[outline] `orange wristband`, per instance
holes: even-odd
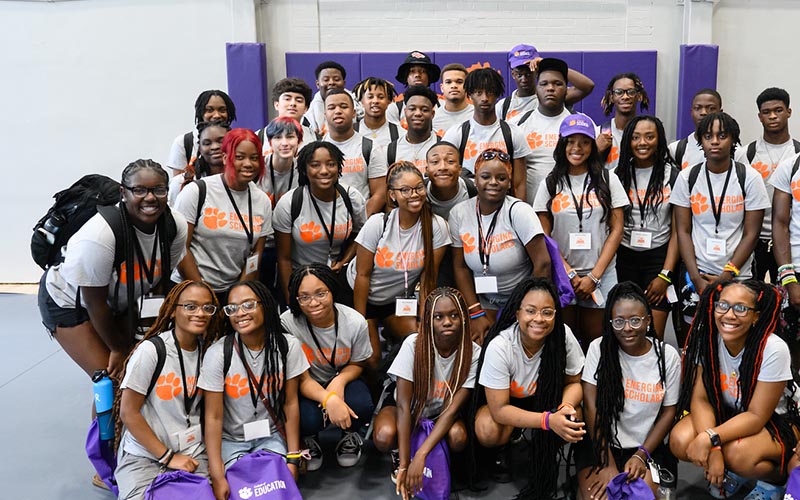
[[[328,401],[331,396],[336,395],[336,393],[332,391],[333,392],[329,392],[324,399],[321,406],[322,406],[323,409],[326,409],[326,405]]]

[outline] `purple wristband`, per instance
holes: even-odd
[[[551,413],[552,412],[546,412],[546,417],[545,419],[546,423],[546,427],[548,431],[552,428],[550,428],[549,420]]]
[[[647,449],[643,446],[639,446],[638,449],[639,450],[644,452],[648,460],[651,460],[651,458],[650,454]]]

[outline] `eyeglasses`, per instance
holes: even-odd
[[[735,304],[731,304],[725,301],[717,301],[714,304],[715,313],[716,312],[722,315],[726,314],[730,310],[732,309],[736,317],[745,317],[749,311],[753,311],[756,309],[739,303]]]
[[[629,97],[634,97],[639,94],[639,90],[635,88],[625,89],[616,88],[612,90],[613,95],[619,97],[623,95],[627,95]]]
[[[160,198],[165,198],[168,193],[168,186],[158,186],[150,188],[139,186],[128,186],[123,184],[122,186],[130,191],[137,198],[145,198],[148,193],[152,193],[155,197]]]
[[[228,316],[234,316],[240,309],[246,313],[255,311],[256,308],[259,301],[255,300],[250,300],[244,302],[240,304],[229,304],[223,307],[224,313]]]
[[[523,313],[531,317],[535,317],[540,314],[542,318],[546,320],[552,320],[555,316],[556,311],[550,308],[540,309],[531,308],[529,309],[520,309]]]
[[[647,317],[635,317],[635,316],[627,319],[619,317],[615,318],[610,321],[613,329],[619,331],[623,330],[628,323],[632,329],[636,329],[640,328],[643,324]]]
[[[184,308],[186,312],[190,314],[194,314],[200,311],[206,315],[214,315],[217,310],[217,306],[210,304],[206,304],[200,305],[192,303],[187,303],[183,304],[175,304]]]
[[[405,198],[411,197],[412,192],[420,195],[425,194],[426,190],[425,185],[421,184],[413,188],[411,187],[389,188],[394,191],[399,191],[401,195]]]
[[[498,151],[483,151],[479,156],[485,161],[494,160],[492,159],[499,158],[503,162],[510,162],[510,156],[506,152]]]
[[[330,292],[328,291],[320,291],[313,294],[307,295],[298,296],[297,299],[300,305],[306,305],[310,304],[314,300],[320,302],[326,299],[326,298]]]

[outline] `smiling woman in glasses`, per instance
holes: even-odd
[[[449,219],[451,237],[453,241],[453,267],[457,286],[469,305],[472,339],[481,344],[486,332],[494,321],[498,310],[502,307],[516,285],[530,276],[550,277],[551,265],[544,239],[542,227],[530,205],[508,195],[512,182],[512,163],[508,154],[498,149],[487,149],[480,153],[475,164],[475,182],[477,197],[460,203],[452,209]]]

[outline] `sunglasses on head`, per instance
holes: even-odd
[[[484,161],[488,161],[497,158],[504,162],[510,162],[510,156],[506,152],[500,151],[484,151],[479,155]]]

